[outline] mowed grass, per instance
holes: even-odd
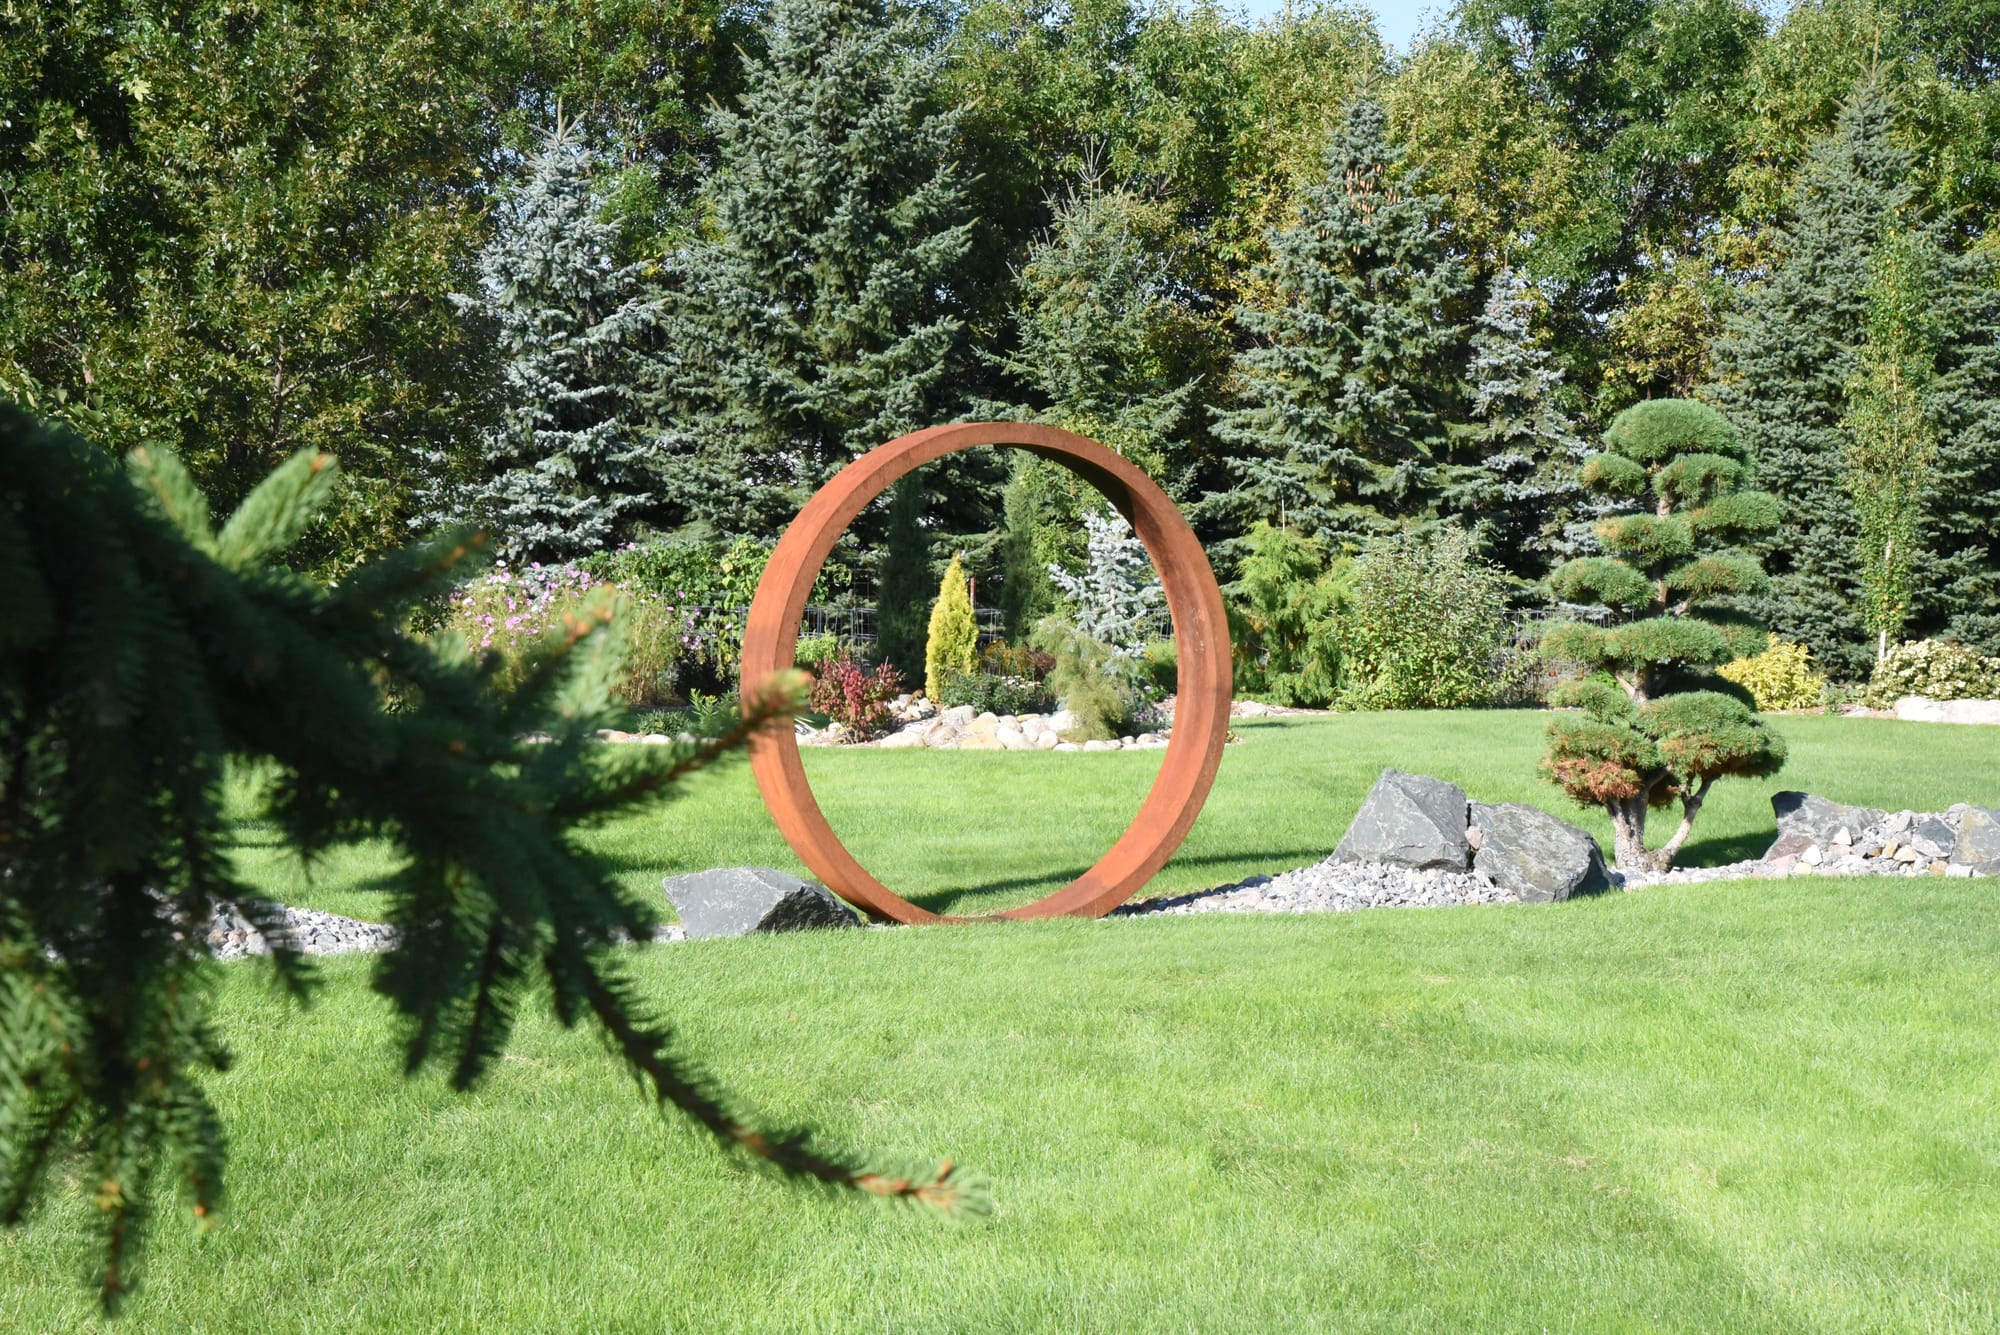
[[[212,1083],[233,1143],[230,1207],[206,1235],[163,1212],[127,1320],[138,1330],[1234,1331],[1407,1330],[1987,1331],[2000,1325],[2000,1026],[1995,1026],[2000,907],[1992,882],[1795,882],[1664,887],[1564,905],[1288,917],[1218,916],[818,934],[633,948],[627,956],[649,997],[680,1021],[683,1047],[759,1113],[899,1166],[951,1157],[992,1182],[993,1214],[969,1224],[794,1187],[722,1154],[690,1127],[650,1112],[599,1042],[533,1014],[489,1083],[469,1098],[396,1074],[394,1025],[357,959],[328,961],[321,1000],[304,1014],[277,999],[255,963],[220,968],[219,1008],[240,1064]],[[1138,802],[1154,757],[876,754],[816,755],[813,776],[837,821],[904,821],[901,839],[843,824],[881,873],[961,909],[1020,902],[1091,858]],[[1321,718],[1249,726],[1166,889],[1205,884],[1322,856],[1382,764],[1442,774],[1488,800],[1540,800],[1531,714]],[[1784,718],[1795,761],[1779,783],[1888,807],[1999,801],[1990,732]],[[601,834],[638,886],[678,867],[785,859],[741,771],[707,776],[673,808]],[[77,1182],[28,1230],[0,1234],[0,1329],[92,1329],[87,1191]],[[1705,814],[1704,861],[1737,856],[1771,835],[1765,792],[1745,783]],[[366,908],[369,859],[357,855],[313,887],[324,907]],[[274,895],[304,901],[303,885],[270,863]]]
[[[889,887],[936,912],[981,913],[1025,903],[1057,889],[1093,863],[1128,824],[1158,771],[1160,752],[1032,754],[807,749],[805,759],[816,796],[845,843]],[[1240,721],[1212,793],[1190,835],[1149,892],[1176,894],[1316,861],[1329,853],[1383,766],[1451,779],[1477,800],[1530,802],[1580,823],[1609,847],[1611,828],[1600,810],[1578,808],[1536,774],[1547,716],[1534,710],[1315,716]],[[2000,730],[1815,716],[1773,717],[1791,746],[1791,761],[1770,781],[1725,780],[1714,789],[1681,860],[1684,865],[1714,865],[1760,854],[1774,836],[1770,793],[1796,787],[1860,805],[1938,810],[1958,800],[2000,806]],[[592,838],[636,893],[657,897],[663,875],[725,865],[760,864],[806,874],[767,816],[745,765],[738,760],[692,778],[673,802],[598,830]],[[272,833],[246,822],[244,858],[252,875],[282,901],[365,918],[379,914],[379,896],[365,887],[383,868],[381,850],[363,847],[331,854],[309,876],[271,848]],[[1662,812],[1654,843],[1662,841],[1678,815]]]

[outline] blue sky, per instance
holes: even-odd
[[[1407,50],[1412,38],[1434,18],[1442,14],[1447,7],[1447,0],[1375,0],[1369,6],[1377,15],[1378,27],[1384,39],[1399,50]],[[1272,16],[1282,11],[1286,0],[1235,0],[1252,20]]]

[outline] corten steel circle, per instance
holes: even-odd
[[[946,454],[986,445],[1022,448],[1071,469],[1104,495],[1132,524],[1161,578],[1172,620],[1179,669],[1175,721],[1160,773],[1131,825],[1099,861],[1061,891],[997,917],[1102,916],[1134,894],[1167,862],[1190,828],[1217,774],[1228,729],[1232,681],[1231,651],[1222,599],[1205,551],[1171,499],[1136,466],[1093,440],[1062,430],[1033,424],[986,422],[949,425],[911,433],[876,448],[848,465],[809,501],[778,543],[752,599],[744,638],[741,675],[747,693],[771,673],[793,667],[798,630],[812,585],[837,540],[865,507],[905,474]],[[875,917],[913,924],[943,920],[883,887],[841,844],[810,791],[795,736],[786,728],[753,739],[750,764],[763,797],[791,849],[830,889]]]

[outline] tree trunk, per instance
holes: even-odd
[[[1691,832],[1692,825],[1702,806],[1713,778],[1702,779],[1692,790],[1682,792],[1683,816],[1674,834],[1660,849],[1650,855],[1654,869],[1658,871],[1669,871],[1679,851]]]
[[[1642,794],[1635,797],[1606,800],[1605,806],[1612,819],[1615,833],[1614,861],[1620,871],[1640,872],[1652,869],[1652,864],[1644,844],[1647,807],[1646,797]]]

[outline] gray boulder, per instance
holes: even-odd
[[[858,926],[856,913],[823,887],[770,868],[740,867],[711,870],[664,879],[663,890],[675,909],[690,939],[736,936],[752,933]]]
[[[1470,808],[1472,828],[1478,832],[1478,848],[1471,865],[1501,889],[1517,895],[1523,902],[1552,902],[1607,890],[1611,882],[1597,841],[1584,830],[1535,807],[1522,804],[1473,804]]]
[[[1469,801],[1461,788],[1437,779],[1405,773],[1391,768],[1383,770],[1332,855],[1337,862],[1371,862],[1422,869],[1468,870],[1471,850],[1466,836]]]
[[[1839,804],[1818,796],[1801,792],[1786,791],[1774,794],[1771,801],[1778,825],[1779,839],[1765,855],[1768,859],[1802,851],[1807,844],[1828,845],[1843,827],[1857,838],[1865,829],[1886,819],[1887,813],[1880,810]]]
[[[1970,867],[1980,874],[2000,875],[2000,809],[1973,807],[1963,811],[1957,840],[1950,857],[1951,864]]]

